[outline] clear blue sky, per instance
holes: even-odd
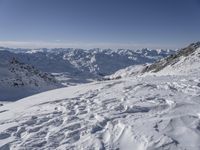
[[[144,47],[157,48],[172,48],[181,47],[193,42],[200,40],[200,0],[0,0],[0,45],[21,46],[31,46],[70,47],[81,47],[85,48],[100,47],[107,48],[111,47],[120,48],[140,48]]]

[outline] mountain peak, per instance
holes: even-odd
[[[170,74],[178,73],[178,69],[181,73],[188,73],[191,71],[193,72],[195,69],[197,73],[198,67],[200,65],[196,64],[199,63],[199,54],[200,42],[195,42],[197,43],[193,43],[188,46],[184,48],[179,50],[178,52],[160,60],[155,63],[144,68],[142,72],[144,73],[147,72],[158,72],[162,71],[163,73]],[[186,67],[187,66],[189,67]]]
[[[198,48],[200,47],[200,41],[198,41],[198,42],[190,44],[191,47]]]

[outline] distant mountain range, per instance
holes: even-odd
[[[27,49],[18,49],[6,48],[0,47],[0,79],[0,93],[4,93],[0,95],[0,100],[14,100],[40,92],[64,86],[76,85],[81,83],[85,83],[93,81],[102,79],[105,75],[110,75],[123,68],[134,65],[138,65],[155,62],[157,60],[173,54],[176,52],[173,50],[152,50],[148,49],[136,50],[129,50],[121,49],[117,50],[105,49],[93,49],[89,50],[77,49],[33,49],[35,50]]]
[[[200,69],[200,42],[192,44],[165,58],[163,58],[151,64],[138,64],[122,69],[111,75],[105,77],[108,81],[101,81],[57,89],[33,95],[12,103],[2,103],[0,106],[0,149],[32,149],[36,150],[51,149],[70,149],[77,150],[81,149],[92,150],[109,150],[113,149],[132,150],[199,150],[200,146]],[[29,67],[20,63],[15,59],[11,59],[10,64],[22,69],[24,73]],[[82,60],[86,55],[81,55],[78,60]],[[66,54],[63,60],[69,57],[75,58]],[[19,82],[16,86],[21,86],[21,82]],[[37,72],[37,76],[41,76]],[[32,79],[31,75],[28,79]],[[111,65],[108,62],[107,66]],[[12,91],[9,92],[12,96]]]
[[[47,48],[41,49],[33,49],[35,50],[27,49],[13,49],[0,47],[0,51],[1,57],[15,58],[21,62],[32,65],[38,69],[45,72],[52,73],[63,74],[69,78],[68,83],[83,83],[88,82],[92,79],[100,78],[103,76],[112,74],[120,69],[133,65],[138,65],[148,63],[152,63],[159,59],[163,58],[170,55],[174,54],[176,52],[173,50],[153,50],[149,49],[135,50],[130,50],[120,49],[116,50],[106,49],[92,49],[88,50],[78,49],[45,49]]]

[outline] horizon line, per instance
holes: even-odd
[[[51,48],[49,49],[58,48],[66,48],[92,49],[98,48],[103,49],[143,49],[147,48],[154,49],[177,49],[181,48],[181,46],[169,45],[165,45],[146,43],[135,43],[131,42],[127,43],[120,43],[114,42],[116,43],[106,42],[87,43],[85,42],[76,42],[72,43],[66,42],[61,42],[58,40],[57,40],[54,42],[35,41],[0,41],[0,47],[15,48],[34,49]]]

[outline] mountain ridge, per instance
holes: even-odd
[[[84,149],[95,149],[108,150],[112,149],[141,150],[164,150],[162,149],[173,150],[181,149],[190,150],[199,150],[200,144],[200,110],[199,96],[200,90],[200,82],[199,75],[189,70],[187,74],[182,74],[179,70],[174,75],[162,74],[158,74],[161,70],[157,72],[126,76],[117,80],[99,81],[57,89],[30,96],[13,103],[3,104],[0,108],[0,140],[0,149],[31,149],[35,150],[50,149],[71,149],[75,150]],[[173,65],[177,66],[169,71],[175,71],[179,68],[189,68],[184,64],[188,64],[190,68],[200,64],[199,57],[199,48],[195,47],[195,51],[183,53],[180,57],[174,56],[168,60],[181,59]],[[134,71],[129,68],[124,72]],[[196,67],[197,71],[200,72],[200,67]],[[189,61],[194,59],[196,63]],[[171,67],[171,64],[164,68]]]
[[[191,71],[196,73],[198,76],[198,70],[200,70],[198,66],[199,62],[200,54],[200,42],[196,42],[191,44],[186,47],[179,50],[177,52],[166,57],[161,59],[158,59],[155,63],[149,64],[138,65],[130,66],[126,68],[119,70],[113,74],[104,77],[104,80],[109,80],[118,79],[130,76],[137,76],[149,74],[160,75],[180,75],[189,74]],[[196,63],[196,65],[192,64],[195,63]],[[193,66],[193,68],[190,67]]]
[[[1,59],[0,66],[0,101],[11,101],[20,99],[27,96],[52,89],[58,88],[63,86],[58,82],[56,80],[52,75],[48,73],[42,72],[30,65],[25,64],[20,62],[15,58],[11,58],[13,59],[4,59],[6,60]]]
[[[60,72],[62,78],[63,74],[70,80],[69,83],[75,84],[79,82],[85,83],[91,80],[101,79],[104,76],[112,74],[120,69],[133,65],[137,65],[147,63],[152,63],[157,60],[163,58],[176,52],[172,50],[154,50],[146,49],[138,50],[120,49],[116,50],[108,49],[93,49],[89,50],[79,49],[40,49],[36,51],[28,49],[12,49],[6,48],[5,51],[1,48],[0,54],[1,58],[4,52],[7,58],[8,57],[15,57],[21,62],[35,66],[38,69],[44,72],[53,73],[57,73],[57,77]]]

